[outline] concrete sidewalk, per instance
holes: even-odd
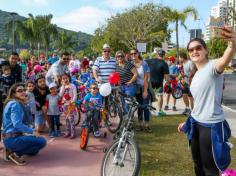
[[[223,109],[225,114],[225,117],[230,126],[232,134],[232,136],[236,138],[236,110],[233,109],[223,105]],[[176,106],[177,110],[178,111],[172,111],[173,101],[171,96],[169,106],[170,110],[166,111],[167,115],[181,115],[185,108],[184,102],[183,102],[182,98],[177,100]],[[166,95],[164,95],[163,105],[163,109],[166,104]],[[157,108],[157,102],[155,102],[154,101],[153,106]],[[152,113],[155,115],[158,113],[156,112]]]

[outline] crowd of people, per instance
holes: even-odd
[[[49,137],[53,138],[63,136],[72,139],[76,138],[75,118],[76,112],[72,110],[66,118],[66,133],[61,132],[60,115],[68,110],[71,102],[75,102],[78,98],[79,89],[80,85],[84,85],[87,89],[86,94],[83,98],[83,104],[88,103],[92,110],[87,115],[93,119],[94,136],[99,138],[100,134],[98,122],[99,116],[99,112],[94,106],[100,106],[104,102],[106,105],[106,97],[100,97],[98,85],[109,82],[109,76],[116,71],[120,77],[119,83],[120,91],[132,97],[136,97],[137,102],[142,105],[155,101],[157,94],[158,108],[157,116],[166,116],[166,111],[170,110],[169,104],[171,95],[171,89],[164,88],[164,83],[170,87],[173,80],[177,80],[181,86],[183,94],[183,100],[186,107],[183,113],[189,116],[187,122],[179,125],[179,131],[184,131],[189,134],[195,170],[196,175],[215,175],[219,174],[219,170],[224,170],[226,165],[228,166],[229,158],[224,158],[226,164],[222,166],[218,144],[216,139],[222,131],[218,129],[221,124],[223,125],[224,139],[225,143],[230,135],[230,130],[226,121],[221,107],[221,103],[223,79],[222,73],[232,58],[235,48],[235,35],[231,28],[227,27],[224,30],[224,36],[230,42],[223,56],[215,62],[208,59],[207,54],[207,48],[205,42],[200,39],[194,39],[190,41],[187,47],[188,53],[191,59],[187,58],[187,53],[180,53],[178,58],[171,56],[166,58],[164,49],[155,50],[155,58],[144,60],[137,49],[131,49],[128,58],[123,51],[116,51],[115,57],[111,57],[111,48],[108,44],[104,44],[102,48],[102,56],[93,61],[85,58],[79,62],[75,55],[67,52],[62,52],[59,58],[55,52],[51,58],[47,59],[43,53],[38,57],[32,56],[26,64],[25,60],[19,57],[18,53],[13,52],[7,60],[1,64],[1,74],[0,78],[1,88],[1,99],[5,101],[1,105],[1,118],[2,132],[4,147],[4,159],[12,161],[19,165],[23,165],[26,163],[22,157],[24,155],[36,155],[42,148],[46,146],[46,140],[39,135],[49,127]],[[138,125],[136,130],[151,133],[153,132],[150,126],[150,118],[151,114],[147,108],[145,109],[138,109]],[[126,116],[129,107],[122,99],[123,115]],[[163,93],[167,94],[166,104],[163,110]],[[176,111],[178,106],[174,97],[172,110]],[[226,147],[222,149],[227,155],[229,149]],[[213,144],[213,151],[210,149]]]

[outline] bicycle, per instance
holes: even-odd
[[[178,99],[182,98],[183,94],[181,83],[180,83],[175,79],[170,80],[170,83],[165,82],[167,83],[164,84],[164,92],[167,93],[171,93],[173,97],[173,98]]]
[[[79,124],[81,119],[81,113],[80,115],[81,108],[79,108],[77,107],[75,102],[70,102],[67,109],[64,113],[65,117],[67,118],[71,113],[71,112],[75,111],[76,113],[74,120],[75,126]]]
[[[88,116],[87,116],[84,121],[82,127],[80,138],[80,148],[83,150],[85,150],[87,146],[89,138],[89,134],[94,131],[93,126],[92,128],[93,123],[93,119],[90,117],[90,119],[86,119],[89,118]],[[87,105],[85,105],[85,106],[87,110],[87,112],[91,110],[93,110]],[[95,106],[97,109],[101,111],[102,114],[102,112],[103,108],[98,106]],[[105,131],[102,136],[102,137],[106,138],[107,134]],[[81,102],[77,102],[77,104],[81,104]],[[98,124],[99,127],[99,122],[97,122]],[[104,115],[99,115],[102,116]]]
[[[150,105],[139,105],[136,100],[132,97],[127,97],[124,93],[119,93],[124,97],[126,102],[129,104],[130,108],[128,112],[128,117],[122,124],[121,129],[117,132],[115,136],[114,141],[109,147],[104,149],[105,153],[104,157],[103,158],[101,169],[101,175],[104,176],[118,176],[122,175],[133,176],[137,176],[139,173],[140,168],[141,160],[140,150],[137,143],[136,142],[133,138],[134,134],[134,114],[138,108],[148,108],[151,110],[155,110],[155,108]]]

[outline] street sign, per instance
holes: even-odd
[[[137,47],[138,51],[142,53],[145,52],[146,52],[146,43],[137,43]]]

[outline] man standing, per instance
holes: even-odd
[[[158,106],[159,112],[158,110],[157,116],[163,116],[167,114],[162,110],[163,102],[163,83],[164,77],[166,81],[169,82],[169,73],[168,64],[164,61],[165,51],[161,49],[159,50],[155,50],[156,55],[157,53],[157,58],[144,60],[148,63],[150,70],[150,79],[152,86],[152,88],[157,89],[158,102]]]
[[[95,78],[98,83],[107,83],[109,78],[109,75],[114,72],[115,72],[116,68],[116,62],[115,58],[111,57],[110,55],[111,49],[109,45],[108,44],[104,44],[102,50],[103,50],[102,55],[102,56],[97,58],[94,63],[93,68],[93,73]]]
[[[9,58],[9,60],[2,63],[1,68],[4,65],[9,65],[11,70],[11,74],[14,78],[14,82],[21,82],[22,80],[22,71],[21,66],[17,63],[19,59],[19,57],[18,53],[14,52],[12,52]]]
[[[62,74],[67,73],[68,69],[67,66],[69,62],[70,58],[70,54],[68,52],[64,52],[61,54],[61,58],[51,66],[46,75],[46,82],[47,86],[51,85],[49,84],[55,82],[58,86],[60,83],[60,78]]]

